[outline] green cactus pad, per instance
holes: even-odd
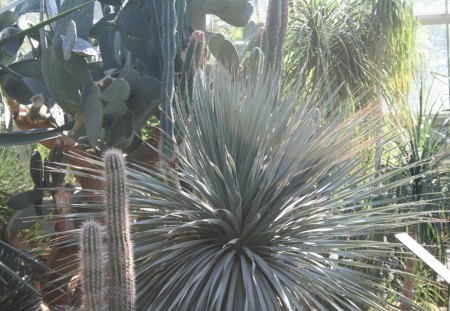
[[[62,36],[62,40],[63,54],[65,60],[68,60],[75,45],[76,37],[77,39],[77,30],[75,22],[71,19],[67,27],[65,36]]]
[[[223,65],[228,69],[233,72],[238,68],[239,64],[239,58],[237,50],[233,43],[228,40],[224,40],[220,45],[220,48],[217,55],[216,59]]]
[[[120,99],[116,98],[111,101],[107,102],[103,112],[105,116],[113,118],[116,118],[124,115],[127,111],[127,106],[125,102]]]
[[[129,86],[130,86],[131,90],[135,90],[139,87],[141,79],[139,72],[129,67],[122,70],[119,76],[119,78],[121,78],[128,82]]]
[[[102,92],[101,98],[103,101],[110,102],[114,100],[119,99],[123,101],[125,101],[129,98],[131,90],[130,86],[126,80],[122,78],[119,78],[115,80]]]

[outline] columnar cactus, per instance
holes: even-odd
[[[267,14],[266,29],[264,39],[263,50],[266,55],[266,63],[268,68],[271,68],[279,71],[281,66],[282,56],[282,49],[286,36],[287,31],[288,13],[289,7],[288,9],[289,1],[287,0],[270,0]]]
[[[176,0],[167,0],[162,2],[162,12],[161,23],[162,31],[161,46],[164,65],[161,84],[161,100],[164,114],[161,120],[161,128],[165,134],[162,135],[162,150],[165,155],[170,157],[172,154],[171,152],[173,148],[166,146],[171,143],[164,139],[164,137],[174,138],[174,135],[172,109],[172,103],[174,92],[175,66],[175,59],[177,51],[176,40],[177,19],[175,5]]]
[[[80,259],[82,274],[81,273],[82,299],[82,311],[106,311],[107,309],[104,302],[105,278],[104,263],[103,257],[104,253],[104,246],[102,240],[101,225],[94,221],[86,221],[81,228],[80,237]]]
[[[187,49],[185,61],[183,66],[182,75],[181,79],[180,86],[181,93],[184,99],[188,98],[192,99],[193,83],[195,72],[201,69],[204,62],[204,58],[205,46],[206,45],[204,33],[201,31],[196,31],[192,33]]]
[[[108,255],[108,297],[109,311],[126,311],[135,310],[135,303],[136,297],[133,252],[131,238],[127,187],[126,184],[125,163],[121,151],[115,149],[111,149],[105,152],[104,160],[105,166],[105,190],[106,212],[107,251]]]

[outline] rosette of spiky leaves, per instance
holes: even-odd
[[[333,101],[319,97],[320,89],[315,89],[316,96],[305,96],[299,101],[293,97],[279,98],[277,81],[256,72],[258,78],[244,79],[216,71],[211,77],[196,77],[192,101],[188,103],[178,103],[176,117],[183,139],[178,156],[180,189],[175,189],[163,179],[166,173],[142,167],[129,171],[132,203],[138,213],[134,236],[139,310],[356,310],[369,307],[375,310],[396,309],[382,298],[387,291],[376,273],[367,274],[363,271],[380,268],[372,263],[381,258],[394,256],[398,245],[369,238],[377,234],[387,235],[417,220],[414,204],[402,205],[394,197],[372,202],[372,198],[396,185],[384,183],[389,176],[376,177],[365,173],[366,157],[360,153],[372,143],[367,138],[377,122],[370,115],[378,115],[369,107],[353,116],[331,114],[326,121],[316,107],[318,98],[326,111],[332,109]],[[399,294],[397,300],[412,304]]]

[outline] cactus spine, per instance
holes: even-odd
[[[81,276],[82,296],[82,310],[87,311],[106,311],[104,300],[105,276],[103,267],[104,263],[103,257],[104,251],[104,246],[102,242],[101,225],[94,221],[86,221],[81,228],[80,237],[80,258],[82,274]]]
[[[108,258],[108,278],[109,282],[108,287],[109,292],[108,297],[109,311],[126,311],[135,310],[135,303],[136,297],[133,252],[131,238],[127,187],[126,184],[125,163],[121,151],[115,149],[111,149],[105,152],[104,160],[105,166],[105,185],[106,219],[107,246]]]
[[[167,0],[162,2],[162,16],[161,20],[162,34],[161,46],[164,64],[161,85],[162,106],[164,114],[161,119],[161,128],[165,134],[162,135],[161,148],[163,152],[168,158],[172,157],[173,148],[168,146],[173,144],[168,140],[164,139],[164,137],[168,137],[170,139],[174,138],[173,118],[172,109],[172,103],[174,92],[175,64],[176,50],[176,37],[177,21],[175,4],[176,0]]]

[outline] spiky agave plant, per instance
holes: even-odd
[[[279,98],[276,78],[245,79],[230,76],[220,70],[210,77],[196,78],[192,102],[178,104],[176,122],[183,138],[178,159],[181,189],[175,189],[162,178],[167,174],[142,167],[128,170],[132,193],[130,198],[139,216],[134,225],[134,234],[139,310],[355,310],[368,307],[378,311],[396,307],[383,300],[383,295],[387,290],[376,276],[365,274],[360,268],[378,269],[371,260],[395,255],[397,245],[367,238],[376,234],[390,234],[401,227],[418,220],[413,204],[403,205],[390,198],[372,202],[372,198],[394,186],[387,184],[380,186],[389,176],[375,177],[364,173],[365,157],[360,153],[372,143],[367,138],[374,127],[373,108],[367,108],[353,116],[334,115],[325,121],[313,101],[321,96],[304,97],[300,102],[289,97]],[[332,109],[333,99],[321,102],[326,108]],[[397,300],[406,300],[399,294]]]

